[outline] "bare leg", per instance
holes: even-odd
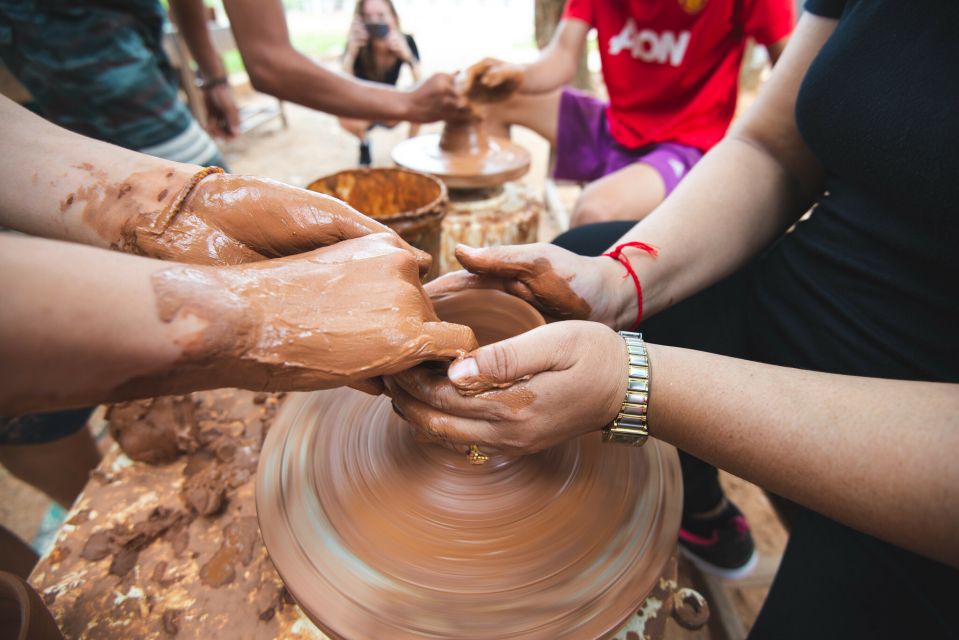
[[[340,117],[338,120],[342,128],[361,140],[362,140],[366,137],[367,129],[369,128],[370,122],[366,120]]]
[[[0,526],[0,571],[5,571],[26,579],[38,559],[37,554],[25,543],[3,526]]]
[[[492,135],[508,138],[510,125],[516,124],[530,129],[547,139],[551,144],[555,144],[561,91],[559,90],[550,93],[530,95],[518,94],[503,102],[489,105],[486,112],[487,131]]]
[[[89,429],[85,427],[71,435],[49,443],[22,445],[0,445],[0,463],[15,476],[42,491],[65,508],[70,507],[85,485],[91,472],[99,463],[100,455]]]
[[[577,201],[571,216],[570,226],[574,227],[592,223],[616,220],[641,220],[663,201],[665,194],[665,185],[658,171],[649,165],[641,162],[637,162],[591,183],[586,187]]]

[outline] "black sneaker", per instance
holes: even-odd
[[[726,508],[716,515],[703,518],[684,515],[679,533],[679,548],[701,571],[727,579],[736,579],[744,577],[752,572],[759,560],[746,518],[732,502],[727,501]]]
[[[368,141],[365,140],[360,143],[359,154],[359,165],[366,168],[372,164],[371,149]]]

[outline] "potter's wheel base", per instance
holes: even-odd
[[[450,189],[473,189],[496,186],[520,178],[530,169],[530,153],[506,138],[489,136],[487,149],[480,151],[447,152],[440,147],[441,134],[427,134],[403,141],[394,148],[392,155],[394,162],[403,167],[435,175],[444,181]]]

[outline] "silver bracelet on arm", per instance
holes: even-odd
[[[627,392],[617,417],[601,431],[603,442],[641,446],[646,442],[648,435],[647,410],[650,388],[650,369],[646,347],[641,334],[627,331],[620,331],[619,335],[625,340],[628,354],[628,379]]]

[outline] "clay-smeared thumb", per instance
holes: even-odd
[[[409,249],[413,255],[417,263],[420,276],[423,277],[428,273],[433,262],[432,256],[428,253],[410,245]]]
[[[448,370],[447,375],[451,382],[462,392],[468,395],[473,395],[498,388],[502,388],[545,371],[553,370],[557,363],[555,356],[557,345],[552,338],[551,325],[537,328],[515,337],[485,346],[454,362]]]
[[[478,343],[472,329],[463,325],[439,321],[435,322],[425,322],[424,331],[430,336],[432,343],[432,357],[449,358],[456,358],[477,348]]]
[[[529,273],[529,267],[525,260],[520,259],[524,250],[518,246],[507,246],[483,248],[473,248],[459,243],[454,251],[457,259],[467,271],[477,274],[486,274],[501,277],[516,278]]]

